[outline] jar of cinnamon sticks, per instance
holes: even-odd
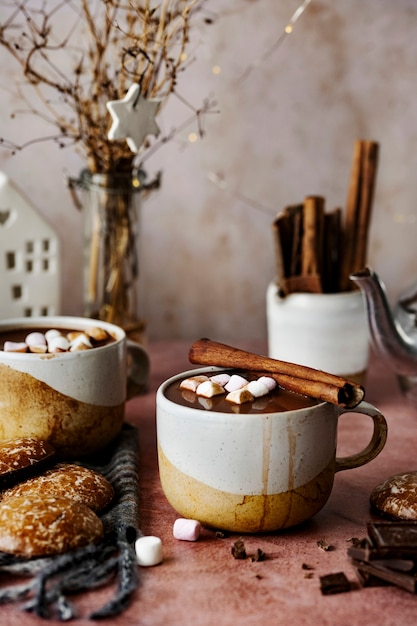
[[[344,212],[338,207],[327,213],[325,206],[325,198],[321,196],[307,196],[301,204],[289,206],[279,213],[273,223],[273,230],[276,261],[276,279],[268,286],[266,300],[269,356],[275,358],[297,363],[363,381],[368,361],[369,347],[368,323],[362,294],[350,278],[350,274],[364,268],[367,262],[368,241],[378,162],[379,144],[373,141],[356,140],[355,145],[346,207]]]

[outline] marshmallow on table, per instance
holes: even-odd
[[[177,539],[187,541],[197,541],[200,535],[201,529],[201,525],[199,521],[191,519],[179,518],[175,520],[173,528],[173,536]]]
[[[144,536],[137,539],[135,543],[135,551],[138,565],[146,567],[154,566],[160,564],[163,559],[162,541],[157,536]]]

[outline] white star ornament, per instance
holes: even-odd
[[[160,130],[155,121],[156,114],[161,101],[156,99],[149,99],[143,98],[140,94],[140,84],[134,83],[130,87],[124,98],[120,100],[109,101],[106,105],[113,121],[108,133],[109,140],[122,139],[126,139],[128,145],[132,152],[137,153],[142,145],[147,135],[152,134],[158,137]]]

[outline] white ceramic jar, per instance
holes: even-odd
[[[271,282],[267,289],[266,300],[268,343],[268,353],[270,357],[311,367],[348,378],[362,383],[365,376],[369,355],[369,332],[364,299],[360,290],[330,294],[312,293],[293,293],[280,298],[276,282]]]

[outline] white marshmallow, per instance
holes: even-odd
[[[48,343],[49,343],[50,340],[54,338],[62,335],[62,334],[59,330],[55,329],[51,329],[45,332],[45,338]]]
[[[248,384],[248,381],[243,377],[237,374],[233,374],[228,382],[225,386],[226,391],[231,392],[242,388]]]
[[[209,377],[204,375],[196,375],[183,380],[180,384],[180,388],[182,389],[186,389],[194,392],[196,391],[198,386],[203,382],[209,380]]]
[[[144,536],[137,539],[135,543],[135,551],[138,565],[148,567],[157,565],[161,563],[163,559],[163,552],[161,539],[155,536]]]
[[[4,348],[3,348],[5,352],[18,352],[23,353],[27,352],[27,345],[25,342],[21,342],[5,341],[4,346]]]
[[[272,391],[277,385],[277,383],[274,378],[267,376],[262,376],[257,380],[262,383],[269,389],[267,390]]]
[[[26,344],[30,347],[33,346],[37,346],[46,345],[46,339],[44,334],[40,332],[31,332],[26,336],[25,340]]]
[[[269,389],[268,388],[263,382],[258,379],[259,380],[253,380],[248,383],[246,387],[255,398],[258,398],[268,394],[269,393]]]
[[[33,344],[29,346],[28,345],[30,353],[38,353],[43,354],[47,352],[48,350],[48,348],[46,344]]]
[[[62,336],[63,335],[59,335],[54,337],[48,341],[48,349],[50,353],[64,352],[68,351],[70,344],[66,337]]]
[[[242,404],[246,402],[250,402],[254,400],[254,397],[246,387],[244,388],[237,389],[231,392],[226,396],[226,400],[233,403],[238,404]]]
[[[173,527],[173,535],[176,539],[186,541],[197,541],[200,535],[201,529],[201,525],[199,521],[191,519],[179,518],[175,520]]]
[[[208,380],[203,382],[197,387],[196,392],[198,396],[202,396],[206,398],[210,398],[214,396],[219,395],[224,393],[224,388],[220,384],[210,381],[212,380]]]
[[[89,349],[93,347],[89,338],[85,333],[79,333],[70,343],[70,351],[81,351],[79,350]]]
[[[221,374],[214,375],[210,377],[210,380],[223,386],[224,387],[229,381],[231,377],[229,374],[225,373],[219,373]]]

